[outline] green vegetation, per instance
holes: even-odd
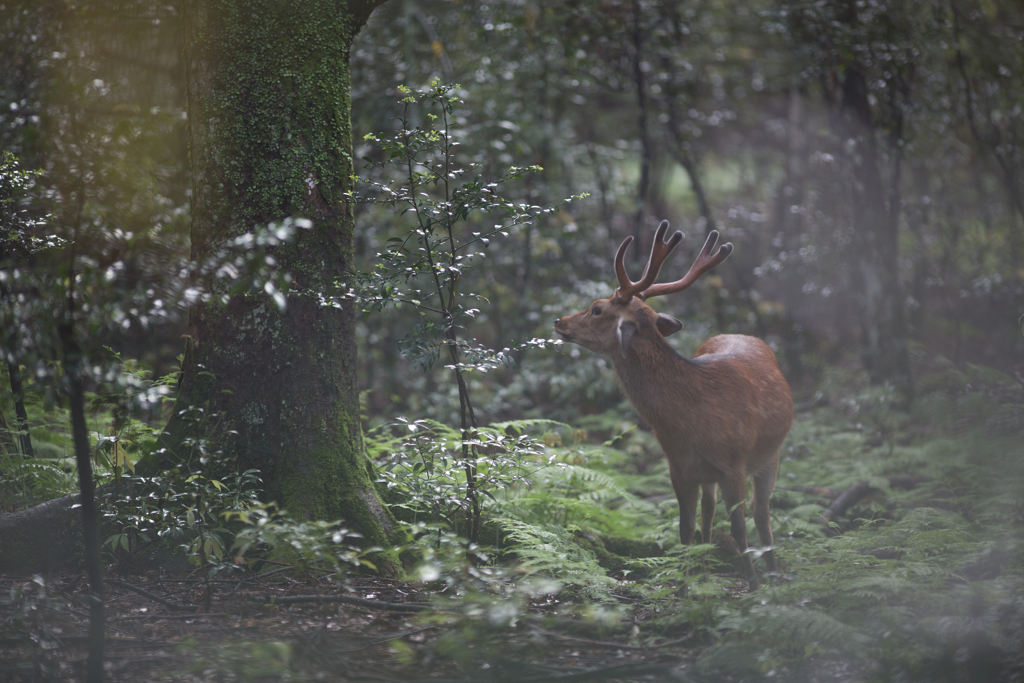
[[[367,439],[391,509],[408,529],[409,576],[427,588],[461,596],[460,609],[441,618],[453,630],[437,646],[451,657],[471,644],[481,658],[528,628],[571,628],[570,632],[653,645],[695,632],[699,671],[758,677],[810,662],[842,661],[879,680],[932,680],[953,670],[959,678],[989,673],[994,681],[1016,666],[1022,620],[1021,469],[1024,465],[1019,421],[1022,403],[1004,402],[1020,391],[986,367],[961,368],[934,357],[930,363],[976,376],[970,388],[935,387],[919,397],[911,413],[892,407],[892,391],[873,389],[859,372],[836,373],[820,385],[830,404],[800,413],[786,446],[772,513],[781,571],[753,594],[714,545],[680,547],[676,534],[677,510],[664,463],[653,450],[650,435],[628,424],[629,411],[588,421],[588,431],[549,421],[512,421],[479,429],[477,482],[482,508],[480,543],[471,547],[458,531],[466,531],[465,469],[459,461],[461,432],[430,421],[399,422],[373,431]],[[351,571],[367,563],[366,551],[344,541],[350,533],[325,524],[295,523],[247,502],[238,513],[218,516],[235,522],[209,536],[218,545],[203,558],[212,575],[239,567],[220,551],[240,539],[230,555],[257,560],[259,548],[279,547],[277,557],[304,567]],[[75,489],[67,460],[38,457],[31,468],[8,454],[0,490],[4,503],[21,506]],[[189,509],[209,504],[190,490],[197,478],[167,482],[172,495],[161,507],[165,528],[199,559],[195,544],[202,538],[187,521]],[[837,519],[832,536],[819,519],[833,496],[858,481],[868,481],[873,493]],[[67,431],[59,407],[48,412],[51,425],[34,429],[40,443],[60,443]],[[127,513],[130,496],[106,507],[112,523],[144,526],[139,513]],[[131,559],[140,537],[121,547],[121,535],[106,540],[114,553]],[[231,510],[240,487],[230,486],[213,513]],[[541,617],[530,606],[553,599],[560,607]],[[720,508],[715,533],[729,528]],[[97,470],[104,479],[115,476],[109,464]],[[488,627],[458,628],[459,622],[478,624],[482,619]],[[410,649],[411,662],[429,653]],[[912,489],[897,478],[914,478]]]

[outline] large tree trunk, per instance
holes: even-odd
[[[192,246],[194,259],[203,260],[236,236],[256,227],[294,215],[309,218],[313,226],[273,253],[281,267],[295,278],[284,312],[260,295],[237,298],[225,307],[210,303],[193,308],[177,410],[162,439],[174,461],[191,458],[188,436],[195,436],[195,421],[181,418],[189,408],[201,408],[213,421],[236,432],[230,451],[239,469],[258,468],[262,472],[266,495],[302,518],[345,519],[375,545],[388,545],[390,518],[376,496],[364,453],[359,419],[353,309],[320,306],[315,293],[328,291],[347,269],[352,251],[353,218],[344,197],[352,174],[348,55],[354,36],[379,1],[349,2],[322,0],[295,5],[277,1],[199,0],[185,4],[185,49],[192,163]]]
[[[311,219],[313,227],[273,253],[281,267],[295,277],[285,311],[257,295],[235,299],[225,307],[213,304],[193,308],[176,412],[161,439],[165,461],[198,463],[193,437],[218,437],[233,429],[238,436],[226,442],[235,467],[261,469],[266,496],[302,518],[344,520],[370,544],[389,548],[393,520],[378,500],[364,452],[359,420],[353,310],[319,306],[314,293],[328,290],[345,271],[351,258],[353,222],[350,207],[342,201],[353,174],[348,69],[351,41],[380,0],[311,0],[300,5],[272,0],[195,0],[184,3],[185,44],[193,184],[192,207],[192,251],[197,261],[208,257],[236,236],[291,215]],[[70,496],[14,514],[0,515],[0,572],[48,570],[77,559],[82,530]],[[208,418],[197,424],[195,408]]]

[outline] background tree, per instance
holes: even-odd
[[[829,364],[854,361],[876,383],[912,397],[913,347],[1012,370],[1021,347],[1010,312],[1023,285],[1011,256],[1021,233],[1012,185],[1019,182],[1016,129],[1022,116],[1012,101],[1019,51],[1020,14],[1012,3],[900,3],[697,2],[637,2],[571,6],[501,3],[464,7],[428,2],[386,6],[355,43],[353,94],[357,129],[377,130],[397,115],[398,92],[379,88],[379,83],[425,83],[434,75],[464,84],[470,109],[456,124],[460,142],[484,167],[521,160],[545,167],[523,190],[523,201],[541,205],[587,190],[592,198],[524,228],[493,258],[478,287],[489,300],[475,321],[478,337],[503,344],[548,334],[551,314],[583,304],[603,285],[614,245],[642,223],[642,240],[663,216],[693,235],[717,226],[739,248],[703,291],[671,305],[695,324],[763,336],[778,347],[789,379],[809,390]],[[485,386],[478,412],[488,416],[552,415],[573,419],[576,406],[552,389],[551,376],[585,372],[589,411],[618,404],[616,388],[601,382],[596,358],[584,371],[541,356]],[[362,376],[373,415],[424,411],[441,417],[452,401],[422,400],[435,386],[388,352],[410,324],[398,316],[360,326]],[[357,256],[372,258],[390,230],[377,212],[357,214]],[[995,25],[1008,37],[989,49],[978,38]]]

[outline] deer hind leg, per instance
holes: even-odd
[[[721,483],[723,498],[729,512],[731,534],[736,542],[742,554],[742,564],[747,576],[749,584],[751,590],[756,590],[759,586],[750,554],[745,552],[748,547],[746,530],[745,513],[746,482],[745,476]]]
[[[713,483],[702,485],[701,502],[701,525],[702,543],[711,543],[711,538],[717,499],[717,485]]]
[[[753,477],[753,495],[751,504],[755,523],[758,533],[761,546],[765,548],[770,548],[773,544],[773,535],[770,522],[769,507],[769,499],[776,482],[778,466],[777,457],[764,472]],[[765,551],[763,556],[770,571],[776,571],[775,553],[771,549]]]

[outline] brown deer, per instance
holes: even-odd
[[[743,335],[720,335],[703,342],[693,360],[682,357],[663,338],[682,329],[682,323],[668,315],[657,313],[643,301],[651,297],[682,291],[730,255],[734,246],[727,242],[712,256],[719,235],[712,230],[699,256],[683,278],[673,283],[654,284],[664,261],[684,237],[678,230],[667,242],[663,241],[669,222],[663,221],[657,230],[647,266],[640,281],[631,282],[622,261],[632,238],[627,236],[618,249],[614,261],[619,287],[610,298],[596,300],[586,309],[555,321],[555,329],[562,339],[611,357],[623,388],[640,416],[649,424],[666,454],[672,483],[680,508],[680,539],[685,545],[693,542],[698,494],[701,489],[701,538],[709,543],[716,504],[716,488],[720,486],[729,514],[731,533],[741,552],[748,548],[745,519],[746,478],[753,477],[753,516],[769,571],[776,571],[768,501],[776,481],[780,448],[793,422],[793,404],[790,390],[771,349],[760,339]],[[743,565],[752,589],[759,587],[750,554],[743,552]]]

